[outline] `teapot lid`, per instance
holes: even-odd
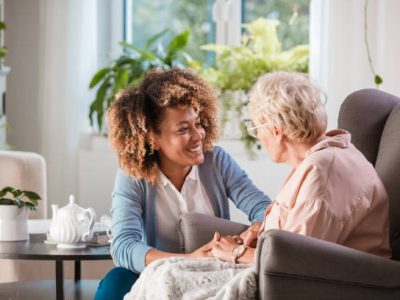
[[[74,213],[79,213],[83,211],[84,209],[76,204],[75,201],[75,196],[71,194],[69,197],[69,203],[65,206],[59,209],[62,211],[70,211]]]

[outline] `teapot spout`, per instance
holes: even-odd
[[[51,204],[52,210],[52,220],[55,220],[56,216],[57,218],[57,213],[59,208],[58,204],[53,204],[52,206]]]

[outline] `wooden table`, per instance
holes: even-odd
[[[109,246],[95,247],[89,247],[82,249],[59,249],[54,245],[50,245],[43,243],[47,236],[44,234],[30,234],[30,239],[26,241],[10,242],[0,242],[0,258],[7,259],[43,260],[50,260],[55,261],[56,279],[56,300],[64,300],[63,263],[66,260],[71,260],[75,261],[75,282],[78,286],[81,278],[81,260],[110,260],[111,258]]]

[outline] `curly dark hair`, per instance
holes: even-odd
[[[109,138],[112,146],[117,153],[120,167],[127,175],[146,180],[151,183],[155,183],[159,174],[159,156],[152,143],[151,133],[160,133],[159,124],[163,120],[165,108],[172,108],[193,107],[199,115],[201,124],[206,132],[202,151],[210,150],[218,137],[218,124],[216,116],[216,92],[209,84],[188,69],[174,69],[150,71],[138,87],[129,87],[117,94],[115,100],[108,110],[107,119],[109,130]]]

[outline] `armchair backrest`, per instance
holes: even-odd
[[[374,166],[389,195],[390,240],[393,254],[393,259],[400,260],[400,165],[400,98],[376,89],[365,89],[353,93],[348,96],[343,103],[340,109],[339,116],[339,128],[345,129],[351,133],[352,137],[352,142],[365,156]]]
[[[42,199],[39,203],[38,211],[29,212],[29,218],[37,219],[38,218],[47,218],[47,183],[45,160],[41,155],[31,152],[9,151],[0,151],[0,189],[6,186],[12,186],[16,188],[33,191],[40,195]]]

